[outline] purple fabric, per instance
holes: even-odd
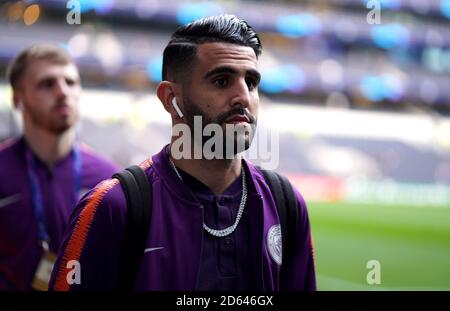
[[[152,250],[144,253],[135,290],[198,290],[203,283],[200,274],[202,267],[201,260],[205,244],[203,224],[205,210],[188,187],[176,175],[168,160],[168,145],[161,152],[152,157],[153,164],[146,172],[153,189],[153,211],[145,248]],[[268,237],[269,230],[280,223],[273,198],[261,172],[252,164],[244,160],[244,165],[248,179],[248,198],[245,212],[248,216],[245,225],[248,229],[246,233],[252,263],[251,274],[241,270],[242,278],[249,278],[254,290],[316,290],[316,284],[309,223],[305,201],[297,190],[296,195],[300,204],[301,222],[299,226],[300,235],[298,246],[294,253],[294,258],[286,268],[288,272],[285,279],[280,278],[280,266],[274,259]],[[81,284],[71,284],[69,290],[115,289],[117,285],[118,257],[126,221],[126,202],[122,188],[117,184],[108,191],[96,207],[93,221],[90,225],[79,257],[69,258],[66,248],[70,239],[76,240],[80,230],[76,225],[81,213],[95,190],[91,191],[78,205],[72,216],[52,277],[50,288],[63,288],[61,282],[65,282],[65,277],[57,278],[58,274],[64,276],[71,271],[66,268],[66,263],[71,260],[78,260],[81,268]]]
[[[255,283],[252,259],[251,246],[249,238],[249,231],[248,214],[245,210],[236,230],[231,234],[226,237],[215,237],[204,231],[202,254],[199,271],[198,290],[250,290],[255,288]],[[242,177],[237,178],[221,195],[215,195],[210,189],[195,178],[180,169],[178,169],[185,185],[192,191],[200,204],[203,205],[205,222],[210,228],[217,229],[223,229],[232,225],[236,219],[242,194]]]
[[[8,141],[0,147],[0,205],[0,290],[30,290],[32,279],[42,254],[42,249],[38,243],[37,224],[35,217],[30,184],[27,172],[25,155],[26,145],[24,138]],[[51,173],[45,165],[36,158],[36,174],[41,192],[47,231],[51,239],[50,248],[55,254],[62,242],[67,223],[74,208],[73,195],[74,184],[73,163],[73,152],[57,163]],[[80,196],[85,193],[103,179],[108,178],[118,169],[115,165],[101,158],[85,147],[81,145],[80,154],[82,163]]]

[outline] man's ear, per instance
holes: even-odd
[[[166,111],[170,113],[173,118],[177,118],[178,114],[174,107],[172,103],[174,98],[176,98],[176,87],[174,83],[169,81],[163,81],[158,85],[157,90],[157,95],[159,99],[163,105]],[[179,99],[177,102],[179,103]]]

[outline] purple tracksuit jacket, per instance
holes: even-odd
[[[24,138],[12,139],[0,144],[0,290],[31,290],[31,284],[43,252],[38,242],[38,223],[35,216],[32,189],[27,170],[26,150],[27,146]],[[50,238],[50,250],[56,253],[63,240],[65,230],[71,214],[76,205],[74,195],[76,195],[78,200],[81,196],[118,170],[117,166],[97,155],[88,147],[81,145],[79,149],[81,162],[78,193],[74,194],[74,156],[73,152],[62,159],[50,171],[45,164],[35,157],[36,164],[35,173],[39,183],[40,191],[45,219],[46,230]]]
[[[153,190],[153,206],[151,222],[145,248],[149,251],[144,254],[135,286],[135,290],[196,290],[198,285],[200,261],[203,243],[203,208],[188,188],[178,177],[173,170],[168,160],[168,145],[162,151],[152,157],[152,161],[148,160],[141,164],[145,170]],[[124,193],[117,179],[110,179],[104,181],[83,198],[74,211],[50,281],[50,290],[105,290],[117,288],[119,250],[123,238],[127,214],[127,208]],[[277,291],[282,290],[316,290],[316,285],[312,243],[306,205],[300,193],[295,191],[300,206],[301,222],[298,227],[300,236],[295,253],[284,279],[280,278],[280,264],[281,241],[279,233],[279,220],[275,203],[269,188],[259,170],[248,161],[242,160],[247,173],[248,195],[245,213],[249,213],[250,217],[252,248],[254,252],[254,272],[259,276],[255,290]]]

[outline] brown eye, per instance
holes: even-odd
[[[39,85],[41,87],[47,89],[51,89],[54,85],[54,80],[52,79],[46,79],[42,81]]]
[[[72,79],[66,79],[66,84],[69,86],[73,86],[75,83],[76,82]]]
[[[227,86],[228,84],[228,79],[224,78],[220,78],[215,80],[214,79],[214,84],[219,87],[222,88]]]
[[[249,90],[252,90],[256,88],[258,84],[258,81],[257,83],[256,79],[249,77],[247,77],[245,81],[246,81],[247,87],[248,85]]]

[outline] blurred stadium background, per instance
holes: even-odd
[[[20,134],[20,119],[11,104],[11,92],[4,77],[6,65],[21,49],[38,42],[50,42],[67,47],[80,68],[83,83],[81,139],[123,167],[141,161],[161,148],[170,138],[170,121],[153,92],[161,77],[162,50],[176,26],[200,17],[222,13],[235,14],[247,20],[260,33],[264,47],[260,68],[263,76],[260,88],[262,106],[260,122],[280,134],[280,152],[279,171],[287,174],[303,193],[309,205],[314,241],[319,290],[450,290],[450,0],[380,0],[381,14],[380,24],[369,24],[366,19],[370,11],[365,0],[245,1],[117,0],[47,1],[0,1],[0,141]],[[368,260],[378,260],[381,265],[381,285],[369,285],[366,280]],[[81,24],[69,25],[67,19],[70,9],[78,4],[81,9]]]

